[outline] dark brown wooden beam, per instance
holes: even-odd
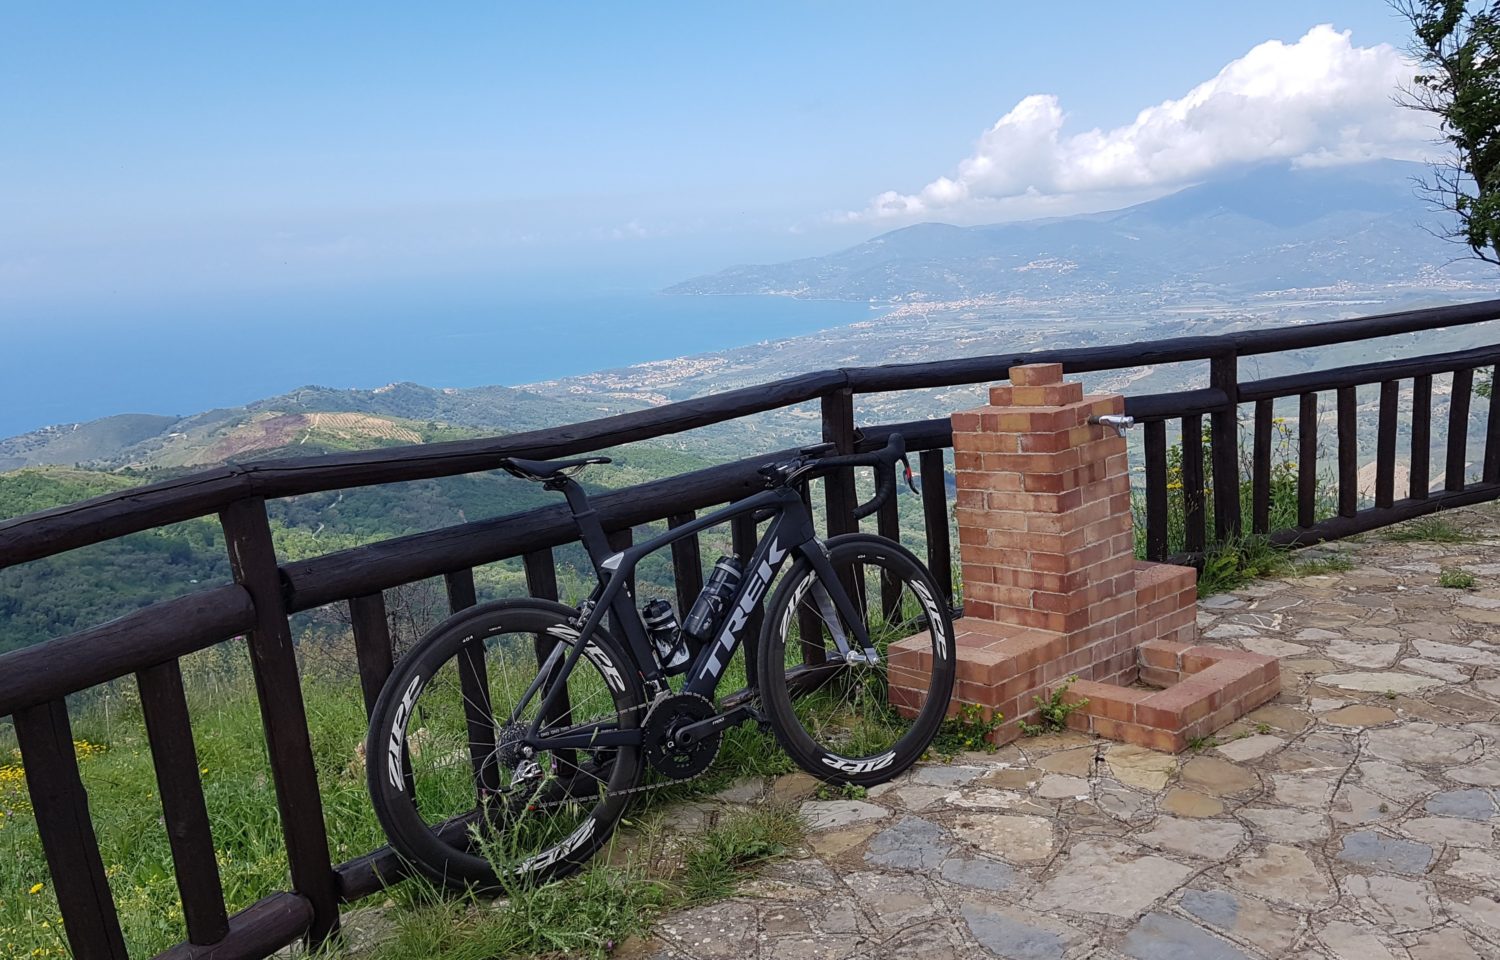
[[[1496,366],[1491,372],[1483,471],[1482,476],[1485,483],[1500,483],[1500,366]]]
[[[1211,414],[1212,431],[1210,445],[1214,482],[1214,518],[1215,536],[1220,541],[1239,537],[1242,531],[1239,461],[1238,406],[1240,399],[1238,380],[1238,355],[1230,351],[1210,357],[1210,385],[1226,395],[1226,405]]]
[[[312,904],[314,915],[309,931],[309,945],[319,946],[338,932],[338,905],[319,790],[295,654],[282,593],[282,585],[264,501],[257,497],[230,504],[220,515],[235,579],[249,592],[256,609],[256,624],[250,635],[250,654],[294,889]]]
[[[952,608],[954,597],[951,546],[944,454],[942,450],[927,450],[920,453],[919,464],[928,566],[948,605]]]
[[[127,960],[127,953],[90,815],[86,793],[80,777],[66,704],[59,699],[16,712],[13,727],[20,747],[33,814],[49,869],[52,888],[63,917],[65,934],[74,957],[92,960]]]
[[[1273,401],[1263,400],[1255,402],[1252,459],[1252,533],[1262,536],[1270,531],[1269,521],[1271,490],[1271,458],[1274,414]]]
[[[1206,513],[1207,500],[1204,467],[1202,435],[1202,414],[1194,414],[1182,418],[1182,473],[1184,513],[1184,549],[1189,552],[1202,553],[1205,548],[1207,534]]]
[[[353,598],[349,602],[351,624],[362,694],[367,718],[372,715],[374,706],[393,668],[393,650],[383,593],[377,592]]]
[[[180,944],[156,955],[155,960],[264,960],[297,940],[307,932],[313,920],[313,907],[306,898],[293,893],[279,892],[268,896],[228,919],[229,932],[221,941],[212,945]]]
[[[1466,368],[1453,371],[1446,446],[1445,490],[1463,491],[1466,481],[1467,452],[1469,419],[1473,389],[1473,368]]]
[[[1355,516],[1359,508],[1358,475],[1357,397],[1355,387],[1341,387],[1337,392],[1338,496],[1339,515],[1346,518]]]
[[[158,603],[91,629],[0,655],[0,716],[122,677],[148,666],[171,661],[249,630],[256,620],[249,592],[234,583]]]
[[[558,585],[554,555],[551,549],[543,549],[526,553],[523,558],[524,568],[530,595],[537,598],[554,601],[558,600],[560,595]]]
[[[1468,350],[1341,367],[1330,370],[1315,371],[1245,383],[1241,385],[1241,401],[1277,398],[1295,395],[1311,390],[1330,390],[1375,384],[1390,380],[1401,380],[1493,363],[1500,354],[1500,346],[1488,346]]]
[[[828,473],[824,478],[826,522],[828,536],[858,531],[859,527],[852,514],[858,503],[853,468],[845,468]],[[853,412],[852,391],[842,390],[825,396],[822,401],[822,436],[824,441],[834,443],[839,455],[854,453],[856,440]]]
[[[1318,433],[1319,429],[1318,396],[1314,391],[1300,394],[1298,423],[1299,443],[1298,484],[1298,527],[1310,528],[1316,521],[1317,490],[1318,484]]]
[[[1145,424],[1146,508],[1146,559],[1154,561],[1164,560],[1168,553],[1168,502],[1165,421],[1152,421]]]
[[[1381,383],[1377,432],[1375,506],[1383,508],[1389,508],[1394,502],[1394,479],[1396,463],[1396,439],[1399,391],[1399,381],[1388,380]]]
[[[1432,392],[1432,374],[1416,376],[1413,381],[1413,402],[1410,457],[1409,498],[1424,499],[1429,495],[1431,454],[1430,439]]]
[[[1307,529],[1287,529],[1274,532],[1270,539],[1273,544],[1288,546],[1305,546],[1325,541],[1344,538],[1439,511],[1500,499],[1500,484],[1481,483],[1468,484],[1463,491],[1439,491],[1422,500],[1412,499],[1397,500],[1390,509],[1366,508],[1352,517],[1338,516],[1319,521]]]
[[[148,737],[187,930],[189,942],[201,945],[219,943],[230,931],[214,843],[200,778],[200,769],[179,665],[175,661],[142,670],[136,675],[144,721]]]

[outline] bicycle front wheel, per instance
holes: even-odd
[[[759,682],[762,701],[781,745],[803,769],[824,780],[870,787],[900,774],[926,751],[946,715],[955,677],[955,637],[946,603],[927,570],[910,552],[887,538],[851,533],[827,540],[828,555],[878,654],[877,663],[844,662],[837,637],[857,651],[860,647],[851,626],[833,607],[832,594],[805,559],[799,560],[774,591],[765,618],[759,653]]]
[[[601,631],[589,639],[569,676],[561,677],[561,663],[580,640],[571,607],[539,600],[509,600],[477,607],[443,621],[402,659],[384,687],[373,712],[366,750],[368,783],[374,809],[394,849],[428,877],[451,886],[490,889],[504,885],[504,878],[542,882],[568,875],[588,860],[610,836],[640,775],[639,748],[633,745],[580,748],[526,755],[520,741],[539,710],[547,690],[562,685],[563,693],[540,727],[542,736],[563,732],[628,730],[638,727],[643,696],[637,672],[612,638]]]

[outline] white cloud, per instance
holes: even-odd
[[[957,216],[1043,210],[1049,205],[1074,207],[1087,196],[1103,197],[1184,184],[1230,166],[1280,159],[1308,165],[1327,165],[1381,157],[1416,159],[1431,155],[1434,130],[1425,114],[1398,106],[1393,98],[1415,73],[1412,63],[1390,44],[1357,48],[1348,34],[1320,24],[1292,45],[1273,40],[1262,43],[1180,98],[1143,109],[1129,125],[1064,135],[1066,116],[1056,95],[1028,95],[980,137],[972,155],[961,161],[953,175],[939,177],[914,194],[889,191],[876,196],[865,210],[848,214],[847,219],[871,220],[928,216],[940,211]]]

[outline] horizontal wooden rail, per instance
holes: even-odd
[[[1074,373],[1294,350],[1484,322],[1500,318],[1500,301],[1484,301],[1285,328],[1163,340],[1154,343],[1041,351],[963,359],[822,371],[568,426],[505,436],[229,466],[0,522],[0,568],[171,523],[212,514],[244,496],[275,498],[320,491],[457,475],[491,468],[503,456],[560,457],[677,433],[828,396],[840,390],[867,393],[980,383],[1007,378],[1011,365],[1055,361]]]
[[[1223,409],[1228,403],[1227,395],[1222,390],[1209,388],[1173,393],[1132,396],[1125,398],[1125,413],[1140,422],[1174,419],[1186,416],[1206,414]]]
[[[184,943],[157,954],[155,960],[260,960],[295,942],[307,932],[313,919],[312,905],[306,898],[294,893],[280,892],[268,896],[229,918],[227,934],[218,942],[208,945]]]
[[[160,602],[94,628],[0,655],[0,717],[5,715],[151,667],[171,661],[249,630],[256,622],[249,592],[235,583]]]
[[[297,612],[403,584],[570,543],[577,539],[576,526],[565,505],[557,505],[382,541],[284,565],[282,569],[290,611]],[[591,504],[607,529],[620,529],[668,519],[675,514],[699,510],[740,499],[764,488],[758,469],[771,461],[796,455],[791,448],[591,497]],[[951,444],[951,425],[946,418],[862,429],[857,449],[865,450],[882,447],[891,432],[901,432],[908,440],[916,452]]]
[[[1311,372],[1240,383],[1239,398],[1242,403],[1299,395],[1305,392],[1341,389],[1493,365],[1500,361],[1500,346],[1488,346],[1461,351],[1348,366],[1332,370]]]
[[[1500,499],[1500,483],[1481,483],[1466,484],[1460,491],[1435,491],[1425,498],[1408,498],[1396,501],[1389,508],[1369,507],[1346,516],[1342,515],[1318,521],[1306,527],[1284,529],[1273,532],[1269,539],[1274,544],[1282,546],[1305,546],[1329,540],[1344,538],[1439,511]]]

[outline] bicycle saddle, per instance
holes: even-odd
[[[503,458],[498,466],[514,476],[522,479],[541,482],[553,479],[561,475],[570,475],[589,465],[608,464],[612,462],[609,457],[588,457],[568,460],[544,461],[515,458]]]

